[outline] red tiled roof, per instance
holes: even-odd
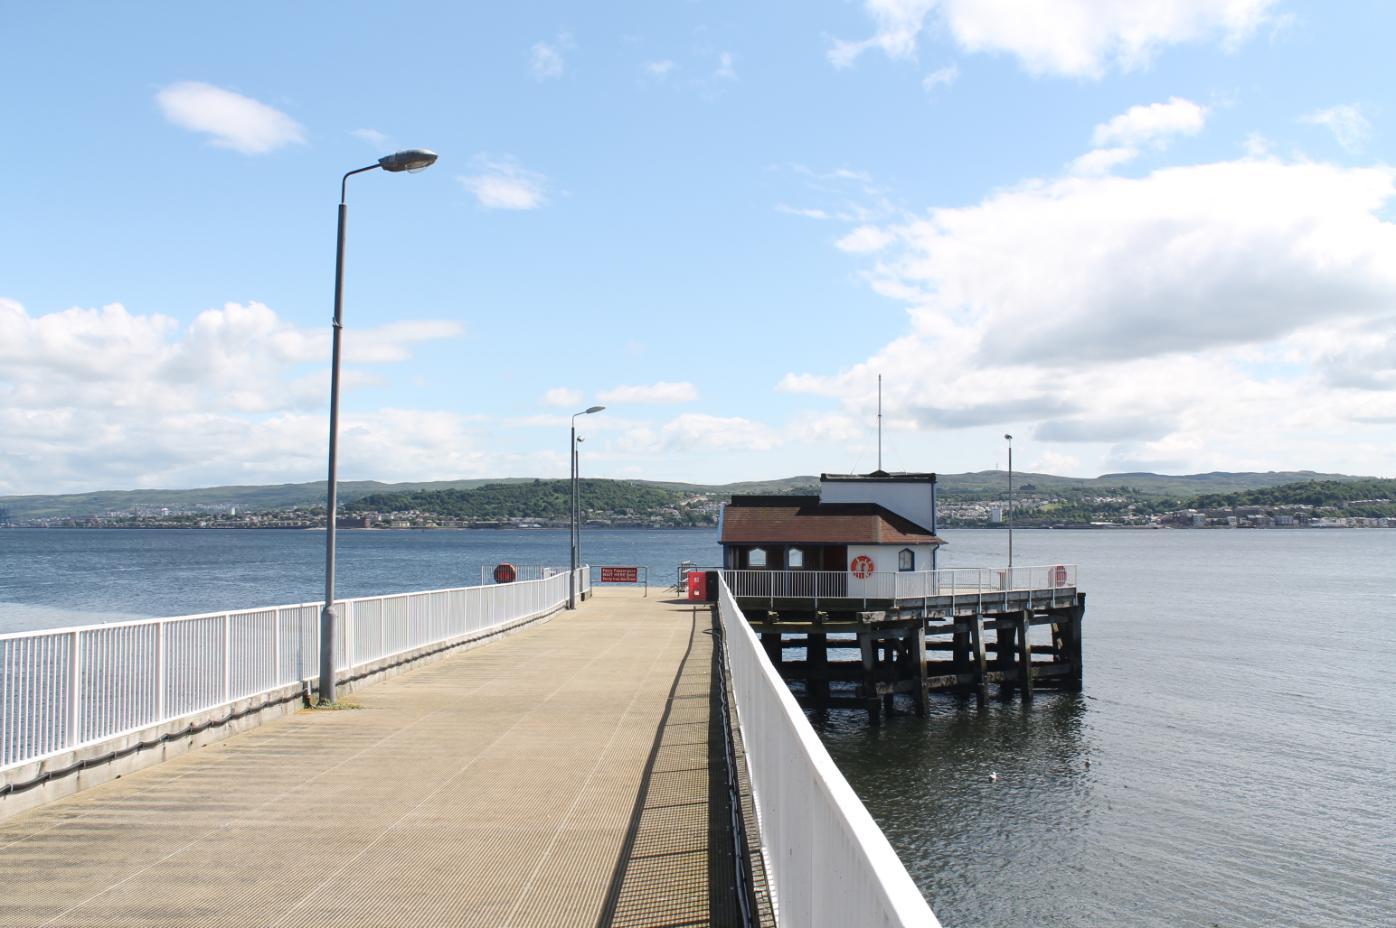
[[[818,497],[742,497],[738,496],[724,509],[720,544],[787,543],[792,544],[944,544],[943,540],[933,535],[930,531],[879,505],[870,503],[821,503]]]

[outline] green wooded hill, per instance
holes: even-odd
[[[419,511],[453,519],[493,521],[508,519],[567,519],[570,511],[570,482],[566,480],[536,480],[504,484],[488,484],[477,488],[375,493],[359,498],[343,508],[349,512],[394,512]],[[585,512],[607,512],[638,517],[663,509],[676,507],[692,494],[679,489],[631,481],[581,479],[578,486],[579,506]]]
[[[1308,481],[1354,481],[1368,478],[1303,471],[1273,471],[1269,472],[1214,472],[1190,475],[1162,475],[1150,473],[1115,473],[1092,478],[1077,478],[1027,472],[1014,472],[1015,489],[1028,493],[1057,494],[1123,495],[1156,498],[1180,498],[1208,494],[1226,494]],[[1002,469],[967,473],[939,475],[939,489],[942,496],[973,498],[996,498],[1006,494],[1007,474]]]
[[[198,489],[101,491],[77,494],[0,497],[0,513],[12,521],[101,516],[110,513],[158,512],[163,507],[175,512],[227,510],[235,506],[241,512],[323,507],[325,481],[264,486],[224,486]],[[1200,496],[1255,491],[1298,483],[1363,481],[1371,478],[1303,471],[1253,473],[1213,473],[1175,476],[1144,473],[1109,474],[1094,478],[1075,478],[1033,473],[1015,473],[1015,487],[1021,492],[1084,498],[1092,496],[1124,496],[1161,503]],[[666,505],[678,496],[704,494],[722,501],[734,494],[817,493],[819,479],[811,474],[786,478],[716,485],[642,480],[588,480],[589,485],[617,484],[630,498],[631,505],[620,508],[634,509],[658,498]],[[467,492],[486,487],[540,487],[561,482],[528,477],[397,483],[350,481],[339,483],[340,503],[351,504],[370,496],[440,492]],[[988,471],[940,475],[939,491],[945,499],[1002,498],[1006,492],[1006,471]],[[519,516],[545,518],[550,514],[549,493],[539,489],[520,491],[524,495],[506,504],[496,488],[480,500],[488,512],[502,512],[534,493],[542,508]],[[663,491],[660,496],[646,495],[649,490]],[[608,496],[597,499],[613,503],[618,501]]]
[[[96,491],[78,494],[13,496],[0,497],[0,510],[7,511],[12,520],[97,516],[112,512],[126,513],[167,508],[173,511],[216,510],[264,511],[324,505],[327,485],[324,480],[297,484],[224,486],[192,489],[153,489]],[[530,482],[530,478],[499,478],[413,483],[385,483],[377,481],[345,481],[338,484],[338,499],[343,502],[378,492],[436,489],[465,489],[491,484],[514,482]]]
[[[1198,496],[1189,501],[1190,508],[1201,509],[1232,508],[1240,506],[1261,506],[1269,508],[1288,506],[1311,506],[1317,509],[1329,508],[1342,511],[1343,515],[1375,518],[1396,517],[1396,479],[1369,478],[1349,481],[1307,481],[1228,494],[1213,494]]]

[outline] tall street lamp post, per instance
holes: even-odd
[[[1009,501],[1008,524],[1009,537],[1008,544],[1008,566],[1011,572],[1013,564],[1013,538],[1014,516],[1013,464],[1012,453],[1012,434],[1005,434],[1004,438],[1008,441],[1008,491]]]
[[[347,177],[380,168],[390,172],[416,172],[431,166],[439,156],[425,148],[399,151],[379,159],[377,163],[345,173],[341,182],[341,198],[338,208],[338,222],[333,321],[332,326],[332,367],[330,405],[326,518],[326,570],[324,607],[321,614],[320,631],[319,697],[322,704],[334,703],[336,699],[335,660],[335,634],[337,613],[334,596],[337,496],[337,441],[342,323],[342,305],[347,205],[346,207]]]
[[[606,407],[597,405],[571,415],[571,435],[569,443],[569,452],[571,489],[570,550],[569,594],[569,609],[576,609],[576,573],[578,565],[579,531],[578,478],[577,440],[575,419],[579,416],[602,412]]]

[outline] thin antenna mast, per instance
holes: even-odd
[[[878,471],[882,471],[882,375],[878,374],[878,410],[877,414],[878,444]]]

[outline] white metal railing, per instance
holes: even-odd
[[[162,723],[318,677],[320,602],[188,616],[6,634],[0,636],[0,771]],[[336,637],[336,670],[344,671],[428,645],[467,637],[511,622],[552,612],[568,599],[568,570],[563,568],[547,579],[342,600]],[[578,568],[578,590],[590,590],[589,569]]]
[[[719,609],[728,669],[744,745],[767,876],[779,926],[931,926],[940,925],[890,844],[834,763],[757,640],[726,582],[719,583]]]
[[[544,565],[512,565],[515,570],[515,582],[528,580],[545,579],[560,573],[565,574],[568,568],[561,568]],[[486,585],[494,582],[493,577],[494,566],[482,564],[480,581],[481,585]]]
[[[1077,566],[1073,565],[1041,565],[1007,568],[950,568],[931,571],[901,572],[876,571],[861,577],[850,571],[760,570],[723,570],[722,574],[733,595],[739,598],[796,599],[844,599],[887,600],[1076,588]]]

